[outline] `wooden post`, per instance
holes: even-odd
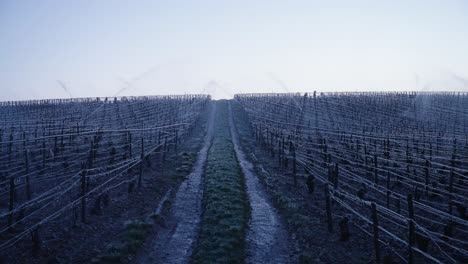
[[[135,179],[133,179],[129,182],[128,189],[128,193],[132,193],[134,191],[135,185]]]
[[[387,169],[387,180],[386,185],[387,183],[386,190],[387,188],[386,193],[386,207],[389,208],[390,208],[390,193],[391,195],[390,188],[390,173]]]
[[[56,159],[56,158],[58,154],[58,150],[57,141],[58,139],[55,135],[54,139],[54,143],[53,154],[53,160],[55,163]]]
[[[26,179],[26,194],[27,200],[30,200],[31,198],[31,189],[30,184],[29,167],[29,154],[27,150],[25,150],[25,161]]]
[[[138,187],[141,188],[142,182],[143,167],[144,163],[144,156],[145,158],[144,151],[144,140],[142,136],[141,141],[141,159],[139,171],[138,183]],[[177,143],[176,144],[177,146]]]
[[[328,232],[333,232],[333,225],[332,220],[331,205],[329,189],[329,185],[327,184],[325,187],[326,208],[327,221],[328,227]]]
[[[271,158],[274,158],[275,156],[274,141],[274,136],[273,132],[271,132],[270,139],[270,146],[271,154]]]
[[[374,155],[374,182],[377,186],[378,184],[378,168],[377,155]]]
[[[86,192],[86,172],[84,169],[81,174],[81,196],[82,194],[81,201],[81,218],[82,222],[86,222],[86,196],[85,198]]]
[[[34,259],[35,258],[39,257],[39,256],[41,249],[41,241],[39,233],[39,231],[40,225],[33,230],[31,235],[32,237],[33,246],[32,251]]]
[[[258,129],[256,124],[254,127],[254,133],[256,141],[258,142]]]
[[[333,167],[329,165],[328,166],[327,182],[328,181],[327,183],[330,184],[333,182]]]
[[[448,209],[448,213],[451,214],[452,214],[452,200],[453,194],[452,196],[453,186],[454,174],[453,167],[450,172],[449,183],[449,192],[448,197],[449,195]]]
[[[176,154],[177,152],[178,147],[177,149],[178,146],[178,130],[175,130],[175,150]]]
[[[13,132],[11,132],[9,140],[10,141],[8,145],[8,166],[11,166],[12,151],[13,143]]]
[[[45,168],[46,166],[46,148],[45,139],[43,140],[42,149],[42,162],[43,166],[41,167]]]
[[[297,184],[297,170],[296,153],[296,149],[293,143],[292,147],[293,161],[292,159],[293,167],[293,175],[294,185],[296,188]]]
[[[425,195],[428,196],[429,190],[429,162],[427,159],[425,162],[424,175],[425,173]]]
[[[101,215],[102,213],[101,203],[102,199],[102,195],[98,195],[98,196],[95,201],[94,204],[93,209],[92,207],[91,213],[97,215]]]
[[[269,137],[269,129],[267,126],[265,133],[266,136],[265,137],[264,144],[266,149],[268,149]]]
[[[283,167],[282,166],[282,156],[281,145],[281,141],[282,140],[278,139],[278,156],[279,168]]]
[[[13,213],[14,212],[12,212],[14,208],[15,188],[14,177],[10,177],[10,183],[9,202],[9,211],[8,222],[9,230],[12,230],[13,220],[14,222]]]
[[[334,189],[337,189],[338,188],[339,178],[338,180],[339,174],[339,167],[338,163],[335,164],[334,175],[333,179],[334,185]]]
[[[413,250],[412,248],[414,244],[414,219],[413,198],[411,194],[408,194],[407,198],[408,204],[408,208],[409,218],[408,223],[409,221],[409,226],[408,245],[408,262],[409,264],[413,264],[414,263]]]
[[[325,139],[323,139],[323,143],[322,147],[323,145],[324,159],[324,166],[327,166],[328,164],[328,157],[327,148],[327,144]]]
[[[23,138],[23,149],[26,149],[26,145],[27,141],[26,138],[26,134],[24,130],[22,134],[23,134],[22,140]]]
[[[284,166],[285,170],[287,170],[289,161],[289,159],[288,155],[285,155],[284,156]],[[283,141],[283,146],[284,152],[285,154],[286,145],[285,147],[284,143]],[[291,151],[291,149],[289,150]],[[289,154],[291,152],[288,153]]]
[[[103,199],[102,197],[103,201],[103,205],[105,206],[109,206],[110,202],[110,198],[109,193],[108,194],[107,192],[103,194]]]
[[[93,166],[93,158],[94,154],[93,156],[94,150],[94,143],[92,139],[90,145],[90,150],[88,160],[88,167],[90,170]]]
[[[399,196],[396,201],[396,211],[399,215],[401,212],[401,204]]]
[[[127,135],[127,140],[128,148],[129,156],[131,159],[132,155],[132,136],[130,132],[128,130]]]
[[[349,220],[346,216],[342,218],[339,223],[340,233],[340,240],[343,241],[348,241],[349,239],[350,234],[349,233],[349,223],[348,225]]]
[[[380,263],[381,259],[380,255],[379,240],[379,236],[378,229],[379,231],[378,225],[377,210],[376,205],[375,203],[371,203],[371,210],[373,225],[373,238],[375,254],[376,263]]]
[[[60,151],[63,156],[64,149],[64,145],[65,147],[64,142],[64,127],[62,123],[61,136]]]
[[[167,143],[167,138],[165,138],[164,141],[163,154],[163,158],[162,156],[163,163],[164,163],[166,159]]]
[[[312,194],[314,192],[315,182],[315,176],[313,175],[309,175],[307,178],[306,183],[308,190],[309,194]]]

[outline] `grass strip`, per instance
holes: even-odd
[[[245,236],[247,228],[250,211],[246,190],[245,181],[235,154],[229,127],[228,110],[228,101],[217,101],[217,111],[215,119],[214,136],[213,142],[208,153],[204,179],[204,195],[203,193],[201,224],[198,242],[194,250],[192,257],[192,263],[245,263],[246,249]]]

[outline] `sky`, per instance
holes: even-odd
[[[439,90],[468,91],[468,1],[456,0],[332,1],[265,1],[261,0],[211,1],[172,1],[64,0],[0,0],[0,101],[53,98],[201,93],[209,93],[215,98],[230,98],[237,93],[267,92],[392,91],[435,91]]]

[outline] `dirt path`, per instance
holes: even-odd
[[[167,221],[167,228],[161,229],[156,235],[149,246],[144,248],[133,263],[188,263],[192,252],[192,247],[197,237],[201,213],[202,179],[208,151],[212,142],[213,136],[213,132],[214,118],[216,110],[216,104],[212,104],[208,127],[208,131],[205,138],[203,147],[198,154],[197,160],[192,171],[178,189],[173,203],[171,209],[171,215]]]
[[[278,214],[269,201],[266,193],[254,172],[253,165],[247,160],[245,155],[240,146],[238,135],[234,125],[232,114],[231,105],[229,105],[229,121],[234,148],[240,165],[246,181],[247,190],[251,208],[251,218],[247,234],[248,252],[247,263],[293,263],[297,262],[292,256],[294,251],[292,247],[288,233]]]

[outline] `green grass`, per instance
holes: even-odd
[[[193,263],[244,263],[246,255],[245,235],[250,212],[250,208],[248,203],[244,178],[235,155],[233,144],[231,138],[228,120],[228,103],[224,101],[217,102],[217,110],[213,143],[208,153],[204,179],[203,210],[201,221],[201,227],[198,241],[191,259]]]
[[[135,220],[131,221],[126,221],[124,230],[115,241],[107,246],[106,253],[100,257],[99,263],[120,263],[125,262],[129,255],[134,254],[143,243],[149,230],[151,229],[152,225],[145,222],[141,220]]]

